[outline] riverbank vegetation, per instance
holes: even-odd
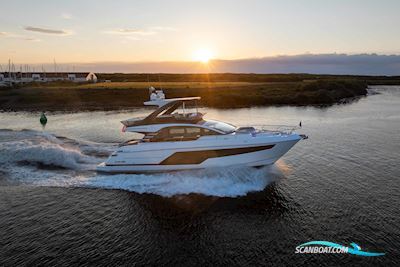
[[[102,79],[129,79],[125,81],[91,83],[79,84],[70,82],[38,83],[0,90],[0,109],[18,111],[39,111],[43,110],[56,111],[103,110],[129,109],[143,106],[143,102],[149,99],[148,89],[150,85],[163,89],[168,98],[191,96],[202,96],[201,104],[208,107],[223,108],[231,108],[274,105],[327,105],[337,103],[343,99],[367,95],[368,81],[362,78],[357,79],[347,76],[312,75],[306,74],[273,74],[269,75],[247,74],[160,74],[159,81],[155,82],[142,81],[145,77],[154,78],[159,75],[131,74],[98,74]]]

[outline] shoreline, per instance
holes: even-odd
[[[54,114],[76,113],[83,112],[111,112],[115,111],[117,112],[132,111],[140,109],[148,109],[154,111],[154,107],[150,106],[146,106],[142,104],[141,106],[119,107],[110,106],[108,107],[91,106],[83,107],[70,107],[63,109],[59,109],[58,107],[46,106],[51,108],[43,109],[43,106],[35,106],[26,107],[15,109],[4,109],[0,108],[0,113],[9,113],[30,112],[39,114],[44,111],[44,112]],[[199,104],[198,107],[201,108],[211,108],[223,110],[249,108],[276,107],[295,107],[304,108],[308,107],[319,108],[325,108],[330,107],[336,105],[345,105],[353,103],[359,101],[361,98],[369,96],[369,94],[365,94],[367,95],[362,95],[343,98],[334,103],[328,104],[306,104],[302,105],[286,104],[255,105],[249,106],[219,107],[212,107]]]
[[[254,83],[234,82],[207,83],[197,82],[163,82],[163,89],[167,98],[172,98],[192,96],[201,96],[200,106],[215,108],[245,108],[257,106],[324,106],[343,103],[343,99],[349,99],[367,95],[367,85],[364,81],[350,80],[320,80],[318,81],[286,82]],[[77,84],[63,84],[29,85],[22,87],[7,88],[0,90],[0,111],[70,111],[74,112],[81,111],[106,111],[130,109],[143,107],[143,102],[148,100],[148,90],[147,83],[121,82],[117,83]]]

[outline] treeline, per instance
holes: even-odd
[[[182,89],[166,88],[166,94],[171,98],[186,96],[201,96],[203,105],[210,107],[222,108],[243,107],[259,106],[278,105],[297,105],[301,106],[308,105],[328,105],[340,102],[343,99],[363,96],[367,94],[367,85],[365,81],[351,80],[323,80],[319,81],[314,81],[294,83],[289,83],[267,84],[244,88],[198,88]]]
[[[315,101],[320,104],[330,104],[335,103],[341,100],[346,98],[350,98],[358,96],[363,96],[367,94],[367,89],[368,85],[366,81],[358,80],[319,80],[321,81],[310,82],[312,83],[301,84],[297,89],[296,98],[296,102],[301,103],[307,104],[311,104]]]

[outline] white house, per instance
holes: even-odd
[[[68,81],[77,82],[86,82],[86,75],[85,75],[81,73],[70,73],[68,74],[67,75],[67,79]]]
[[[40,81],[41,79],[41,74],[39,73],[33,73],[32,76],[31,75],[33,81]]]
[[[0,73],[0,82],[2,86],[14,84],[12,83],[15,83],[15,74],[13,78],[13,74],[10,75],[10,73],[6,72],[2,72],[4,73]]]
[[[1,73],[0,74],[0,87],[4,87],[8,85],[7,84],[5,80],[5,75]]]
[[[92,82],[96,83],[97,81],[97,76],[92,72],[90,72],[86,77],[86,81]]]
[[[73,74],[68,74],[67,76],[68,80],[73,81],[76,79],[76,74],[72,73]]]

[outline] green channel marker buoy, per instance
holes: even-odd
[[[44,128],[47,123],[47,118],[44,112],[43,111],[40,118],[40,122],[43,128]]]

